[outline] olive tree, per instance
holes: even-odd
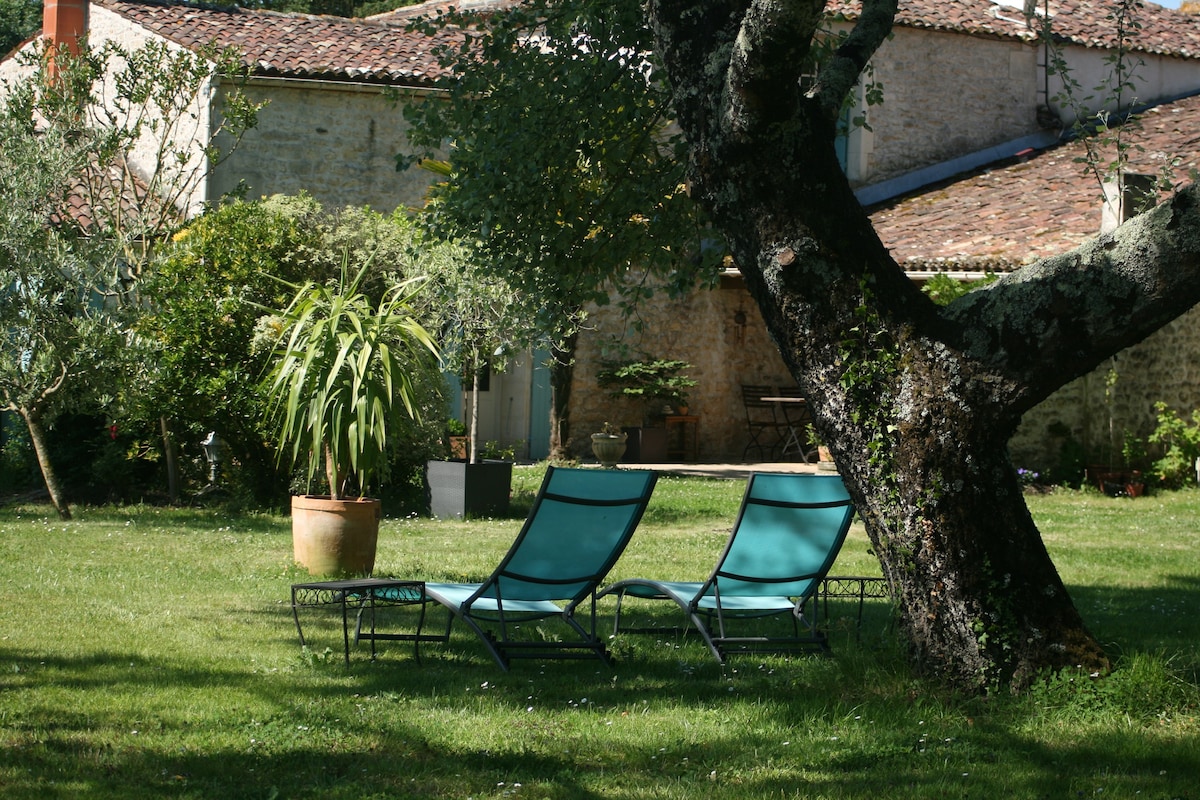
[[[147,252],[177,224],[194,189],[204,174],[221,161],[222,153],[201,144],[195,153],[195,104],[215,75],[226,74],[236,78],[219,128],[230,133],[234,142],[254,122],[258,107],[241,98],[233,59],[209,49],[194,54],[154,42],[132,51],[111,43],[95,49],[84,44],[77,55],[58,51],[51,60],[44,44],[18,54],[23,71],[0,89],[0,207],[4,208],[0,232],[0,337],[0,403],[24,419],[52,501],[61,517],[71,515],[45,448],[44,428],[68,402],[78,402],[91,388],[115,398],[122,359],[111,356],[118,343],[130,341],[129,317],[137,311],[136,284]],[[135,162],[130,153],[147,143],[149,156]]]

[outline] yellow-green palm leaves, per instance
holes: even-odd
[[[289,452],[292,465],[307,457],[307,482],[311,484],[323,457],[332,497],[342,498],[347,479],[355,476],[363,493],[384,463],[389,429],[404,415],[414,419],[418,416],[413,380],[416,370],[429,369],[435,362],[438,347],[413,314],[411,302],[420,289],[424,279],[410,279],[395,286],[376,304],[360,290],[366,266],[350,281],[345,264],[338,287],[309,282],[297,287],[294,297],[283,313],[276,358],[266,381],[270,412],[278,425],[280,456]]]

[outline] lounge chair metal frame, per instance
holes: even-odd
[[[807,602],[816,596],[846,537],[855,509],[838,475],[756,473],[751,475],[734,527],[710,577],[704,582],[675,582],[638,578],[621,580],[603,589],[598,596],[617,595],[613,633],[621,633],[622,607],[626,596],[651,600],[671,600],[677,604],[719,662],[724,662],[728,650],[783,652],[815,650],[828,652],[827,638],[804,613]],[[730,629],[735,622],[790,613],[793,627],[791,636],[734,635]],[[648,629],[625,628],[626,633]]]
[[[449,610],[447,625],[440,641],[448,641],[454,621],[461,620],[480,638],[501,668],[507,671],[513,658],[597,658],[611,664],[606,642],[597,633],[597,588],[626,547],[645,510],[658,477],[652,471],[549,468],[522,529],[495,571],[481,583],[425,583],[426,602],[436,602]],[[515,637],[522,623],[557,617],[578,640],[554,641]],[[575,618],[581,607],[586,610],[589,620],[583,625]]]

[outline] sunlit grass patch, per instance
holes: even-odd
[[[1086,619],[1115,659],[1112,676],[1050,676],[1022,696],[962,697],[914,676],[884,601],[867,601],[859,628],[854,604],[841,601],[830,609],[831,656],[737,655],[718,665],[697,636],[670,632],[616,637],[614,669],[592,662],[522,662],[501,673],[472,634],[457,627],[448,646],[423,645],[419,664],[410,644],[381,642],[378,661],[360,644],[343,663],[340,612],[306,608],[307,650],[298,643],[289,603],[289,584],[309,578],[292,565],[286,518],[144,507],[81,509],[65,524],[44,507],[0,508],[0,791],[7,798],[563,798],[702,798],[1193,797],[1200,768],[1200,657],[1200,562],[1195,557],[1200,491],[1129,500],[1068,491],[1029,498],[1055,561]],[[744,483],[664,477],[641,527],[612,576],[704,578],[733,521]],[[462,522],[390,518],[383,523],[377,572],[405,577],[470,579],[490,573],[522,523],[515,518]],[[864,533],[856,524],[833,571],[842,574],[879,574]],[[664,604],[642,612],[665,629],[683,620],[678,608]],[[412,625],[412,609],[389,609],[386,625]],[[537,488],[539,468],[524,468],[513,485]]]

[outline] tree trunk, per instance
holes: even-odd
[[[332,455],[332,450],[327,442],[324,447],[324,458],[327,481],[329,485],[330,497],[333,500],[337,500],[344,499],[342,482],[346,478],[341,472],[338,465]]]
[[[560,461],[569,459],[570,431],[569,406],[577,333],[572,333],[562,344],[551,348],[550,382],[551,387],[550,438],[549,456],[552,461]]]
[[[165,416],[159,418],[164,451],[164,458],[167,471],[168,493],[169,502],[173,505],[178,504],[179,498],[179,476],[177,447],[167,419]]]
[[[1109,663],[1071,601],[1025,505],[1006,447],[1024,412],[1058,388],[1172,319],[1200,299],[1200,196],[1193,189],[1081,250],[1031,266],[940,310],[921,294],[882,245],[839,168],[833,146],[842,100],[892,26],[897,0],[867,0],[850,36],[820,69],[816,84],[801,88],[825,4],[820,0],[768,3],[741,0],[696,4],[691,0],[650,0],[650,17],[675,95],[677,117],[690,143],[692,192],[727,235],[734,257],[793,376],[811,399],[817,432],[828,445],[858,508],[900,609],[900,625],[918,669],[960,689],[1020,688],[1042,670],[1071,667],[1103,672]]]
[[[478,450],[478,427],[479,415],[478,406],[480,395],[480,369],[476,359],[471,373],[472,377],[471,404],[469,422],[469,442],[468,463],[473,464],[479,463]]]
[[[17,407],[16,410],[26,423],[30,438],[46,488],[49,494],[51,502],[62,520],[71,520],[71,512],[62,492],[57,476],[50,458],[45,439],[45,433],[38,414],[34,411],[24,407]]]

